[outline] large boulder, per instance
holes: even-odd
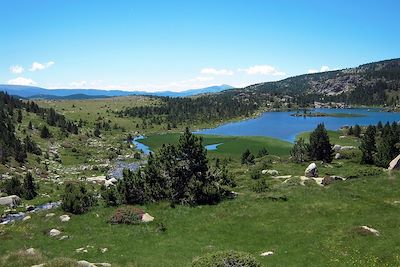
[[[14,208],[20,204],[21,203],[21,199],[16,195],[9,195],[11,196],[1,197],[0,200],[0,205],[8,206],[12,208]]]
[[[396,158],[391,161],[389,165],[388,170],[393,170],[400,169],[400,153]]]
[[[311,163],[306,169],[305,172],[305,176],[308,177],[316,177],[318,176],[318,172],[317,165],[315,163]]]
[[[89,177],[86,179],[89,183],[90,182],[100,184],[105,184],[106,180],[106,176],[102,175],[101,176]]]

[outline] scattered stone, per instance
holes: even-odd
[[[339,136],[339,139],[343,139],[347,138],[347,136]]]
[[[22,221],[26,221],[32,218],[30,217],[32,216],[27,215],[29,216],[25,216],[22,220]]]
[[[63,235],[63,236],[58,239],[60,240],[64,240],[69,238],[69,236],[65,235]]]
[[[97,266],[89,262],[84,260],[81,260],[77,262],[78,266],[83,267],[95,267]]]
[[[112,178],[110,179],[105,181],[105,185],[106,187],[113,186],[117,183],[117,179],[116,178]]]
[[[26,248],[26,253],[29,255],[35,255],[37,251],[35,250],[37,249],[32,248],[28,248],[27,250]]]
[[[266,251],[268,252],[264,252],[259,255],[261,256],[270,256],[274,254],[274,252],[272,251]]]
[[[89,177],[86,179],[89,183],[90,182],[100,184],[105,184],[106,180],[106,176],[102,175],[103,176]]]
[[[87,253],[88,251],[86,248],[82,247],[75,250],[77,253]]]
[[[360,230],[366,231],[364,232],[369,233],[373,235],[378,236],[380,235],[379,231],[373,228],[366,226],[362,226],[361,225]]]
[[[104,253],[108,251],[108,248],[100,248],[101,253]]]
[[[48,213],[48,215],[47,213],[45,217],[51,217],[55,216],[55,213]]]
[[[274,176],[278,175],[280,173],[276,170],[262,170],[262,174],[266,175],[265,174],[269,175]]]
[[[51,229],[49,233],[50,236],[53,237],[60,235],[62,233],[58,230],[56,229]]]
[[[150,214],[146,213],[142,215],[142,222],[150,222],[154,220],[154,216],[153,218]]]
[[[68,222],[70,220],[70,216],[68,215],[61,215],[59,218],[61,222]]]
[[[391,161],[389,165],[388,170],[395,170],[400,169],[400,153],[398,156]]]
[[[43,262],[42,264],[33,265],[30,267],[44,267],[45,265]]]
[[[340,159],[341,158],[341,154],[340,153],[336,153],[335,155],[335,159]]]
[[[337,144],[336,143],[333,147],[333,150],[336,152],[340,151],[342,148],[342,146]]]
[[[284,175],[282,176],[275,176],[272,178],[279,179],[288,179],[292,177],[292,175]]]
[[[342,145],[341,150],[351,150],[357,148],[354,146],[343,146]]]
[[[110,267],[113,266],[109,263],[94,263],[95,266],[100,267]]]
[[[316,177],[318,176],[318,172],[317,165],[315,163],[311,163],[306,169],[305,172],[305,176],[308,177]]]
[[[14,208],[18,206],[21,202],[21,199],[16,195],[9,195],[11,196],[1,197],[0,198],[0,205],[8,206],[12,208]]]

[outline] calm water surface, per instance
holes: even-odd
[[[298,134],[305,131],[311,131],[320,123],[324,123],[326,128],[330,130],[336,130],[345,125],[353,125],[357,124],[362,125],[377,124],[380,120],[384,123],[388,122],[400,121],[400,113],[384,112],[377,109],[372,109],[361,108],[357,109],[314,109],[313,112],[334,113],[340,113],[357,114],[366,115],[363,117],[296,117],[290,115],[297,112],[266,112],[257,118],[225,124],[216,128],[201,130],[194,133],[201,134],[227,135],[236,136],[268,136],[288,141],[293,142]]]

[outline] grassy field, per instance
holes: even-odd
[[[99,207],[84,215],[73,215],[70,222],[60,223],[57,216],[46,219],[44,212],[33,215],[31,220],[10,225],[0,226],[0,253],[4,255],[11,251],[31,247],[37,248],[50,259],[61,256],[98,262],[108,262],[124,266],[189,266],[193,258],[207,252],[230,249],[250,252],[266,266],[398,266],[400,262],[399,256],[400,224],[400,198],[397,192],[400,185],[398,173],[390,176],[379,169],[361,166],[349,160],[342,160],[332,163],[330,168],[319,165],[320,172],[341,175],[352,173],[358,174],[358,178],[333,184],[327,187],[313,186],[303,186],[296,184],[281,184],[271,177],[266,177],[270,189],[264,193],[254,193],[251,189],[256,182],[249,177],[246,167],[236,166],[234,171],[238,186],[235,190],[239,195],[235,200],[226,200],[217,205],[193,207],[178,206],[173,208],[167,203],[151,204],[141,207],[156,218],[152,223],[134,226],[110,225],[107,220],[115,209]],[[291,164],[284,160],[274,163],[268,163],[269,167],[279,170],[282,175],[300,175],[307,165]],[[380,231],[380,237],[360,235],[355,229],[362,225],[367,225]],[[59,240],[50,237],[45,233],[51,228],[61,229],[63,235],[68,235],[69,239]],[[272,201],[269,196],[285,196],[288,201]],[[274,251],[275,255],[268,257],[257,256],[264,251]],[[76,249],[89,246],[88,253],[77,254]],[[160,231],[160,222],[166,227],[166,232]],[[106,247],[109,251],[102,254],[99,249]],[[61,210],[55,210],[57,215],[63,214]]]
[[[208,151],[209,156],[224,157],[228,158],[239,159],[242,153],[247,149],[256,155],[261,148],[267,148],[268,152],[273,155],[283,156],[284,155],[289,155],[292,145],[291,143],[268,137],[252,137],[230,136],[204,135],[200,135],[203,139],[203,145],[220,144],[216,150]],[[149,135],[144,139],[140,140],[140,142],[148,146],[153,150],[156,150],[164,144],[176,144],[179,138],[180,133],[167,133],[169,134],[153,135]]]

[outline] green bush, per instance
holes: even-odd
[[[210,253],[196,259],[192,263],[192,267],[260,267],[261,265],[251,254],[243,252],[231,251],[222,251],[218,252]]]
[[[261,179],[257,181],[253,187],[252,190],[257,193],[262,193],[268,191],[269,187],[265,179]]]
[[[65,211],[70,212],[74,214],[82,214],[90,210],[90,208],[96,204],[96,200],[93,194],[89,192],[83,183],[68,183],[65,187],[65,191],[62,200],[62,209]]]
[[[109,220],[109,223],[114,224],[139,224],[141,221],[144,211],[139,208],[133,207],[125,207],[121,208],[118,208]]]

